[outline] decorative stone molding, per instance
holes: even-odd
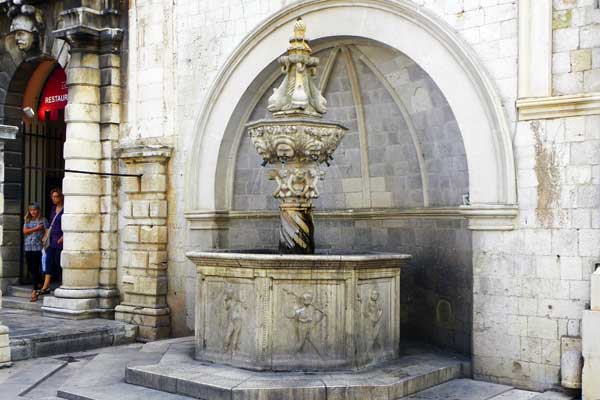
[[[372,209],[350,210],[333,210],[315,211],[314,215],[317,220],[342,220],[346,219],[359,220],[388,220],[414,218],[433,219],[437,218],[444,219],[469,219],[469,229],[476,230],[514,230],[514,220],[518,214],[518,206],[488,205],[471,205],[473,206],[426,208],[400,209]],[[191,230],[219,230],[228,229],[229,222],[235,220],[249,220],[276,219],[279,215],[277,211],[229,211],[221,210],[219,211],[210,211],[185,214]]]
[[[172,148],[161,146],[131,146],[120,149],[119,157],[126,173],[142,175],[138,177],[124,177],[121,183],[121,189],[126,195],[125,205],[121,211],[125,221],[119,236],[122,251],[119,263],[123,270],[122,281],[123,302],[115,308],[115,319],[137,325],[138,329],[138,340],[147,341],[168,337],[170,333],[170,311],[166,301],[167,289],[167,245],[168,239],[167,228],[167,165],[172,152]]]
[[[499,231],[512,230],[515,228],[514,221],[518,213],[518,206],[492,205],[471,205],[469,206],[462,206],[458,209],[460,214],[468,220],[468,227],[470,230],[491,231]]]
[[[589,93],[583,94],[545,97],[527,98],[518,99],[516,104],[519,112],[519,120],[526,120],[559,118],[588,115],[595,115],[600,114],[600,93]]]

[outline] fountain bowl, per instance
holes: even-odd
[[[295,371],[355,370],[398,358],[400,353],[400,270],[410,259],[410,255],[390,253],[332,254],[297,255],[253,250],[248,251],[221,250],[187,252],[186,256],[195,263],[197,269],[195,359],[262,371]]]

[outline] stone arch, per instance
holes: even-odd
[[[223,200],[226,196],[219,177],[219,163],[232,160],[219,160],[219,150],[224,146],[231,145],[234,139],[226,135],[228,123],[242,118],[236,106],[245,92],[262,91],[253,83],[283,51],[282,44],[287,42],[291,22],[301,15],[309,27],[309,35],[312,40],[338,36],[352,36],[380,42],[409,56],[429,74],[446,97],[454,113],[463,137],[468,163],[471,204],[510,205],[516,203],[516,192],[514,162],[508,124],[496,89],[472,51],[445,22],[408,1],[368,0],[349,2],[342,0],[307,0],[288,6],[267,19],[240,44],[221,69],[206,98],[193,132],[193,146],[187,158],[185,205],[188,213],[221,210],[224,206]]]
[[[27,89],[32,77],[36,76],[37,87],[31,88],[33,92],[42,90],[44,84],[57,63],[64,68],[68,62],[69,45],[64,41],[56,39],[51,39],[47,41],[51,49],[50,54],[43,54],[38,57],[24,58],[22,53],[17,50],[13,38],[9,35],[3,38],[3,45],[1,49],[0,64],[2,68],[0,75],[0,124],[20,127],[23,115],[23,106]],[[22,131],[18,129],[15,140],[6,140],[3,144],[3,150],[1,155],[4,166],[4,175],[2,179],[2,194],[4,198],[4,209],[0,211],[0,215],[3,221],[2,241],[0,247],[2,258],[0,265],[0,289],[9,284],[17,283],[19,279],[21,236],[20,232],[21,226],[23,179],[23,140]],[[48,31],[46,36],[51,37]]]

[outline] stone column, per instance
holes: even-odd
[[[123,302],[115,308],[115,319],[139,326],[137,340],[148,341],[168,337],[170,332],[170,311],[166,301],[167,290],[167,163],[171,154],[171,148],[156,146],[138,146],[122,149],[121,156],[127,174],[138,174],[142,176],[122,178],[122,190],[127,198],[121,211],[125,221],[120,233],[121,253],[119,260],[120,266],[123,270],[122,281]]]
[[[9,335],[9,331],[7,327],[3,325],[0,320],[0,368],[12,366],[11,359],[10,344]],[[0,289],[0,310],[2,307],[2,292]]]
[[[66,172],[63,182],[63,192],[65,196],[62,224],[64,235],[64,249],[62,253],[61,263],[63,270],[63,279],[62,286],[54,292],[54,297],[45,296],[42,309],[45,315],[52,315],[64,318],[78,319],[95,317],[104,312],[99,305],[100,239],[101,218],[100,213],[100,198],[102,191],[100,175],[73,173]],[[99,173],[102,154],[100,139],[100,78],[98,44],[97,36],[87,35],[79,31],[74,34],[66,34],[64,38],[70,45],[71,58],[66,72],[69,91],[69,102],[65,109],[66,137],[64,148],[65,169]]]

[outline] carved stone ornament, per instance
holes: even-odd
[[[314,225],[312,221],[312,199],[319,197],[317,182],[323,179],[324,173],[319,169],[319,165],[333,160],[333,154],[343,137],[347,129],[338,123],[322,120],[323,115],[326,111],[326,101],[313,81],[319,59],[311,56],[311,49],[305,37],[306,25],[299,17],[294,26],[294,32],[286,55],[278,58],[284,78],[281,84],[269,99],[268,108],[273,114],[273,118],[251,122],[246,127],[257,152],[263,160],[263,165],[274,164],[279,167],[269,172],[269,179],[276,181],[277,187],[272,196],[281,200],[280,250],[284,253],[314,253]]]
[[[26,53],[43,48],[43,42],[44,22],[42,12],[29,1],[23,0],[8,0],[5,5],[8,17],[11,19],[10,32],[15,35],[15,40],[17,48]]]

